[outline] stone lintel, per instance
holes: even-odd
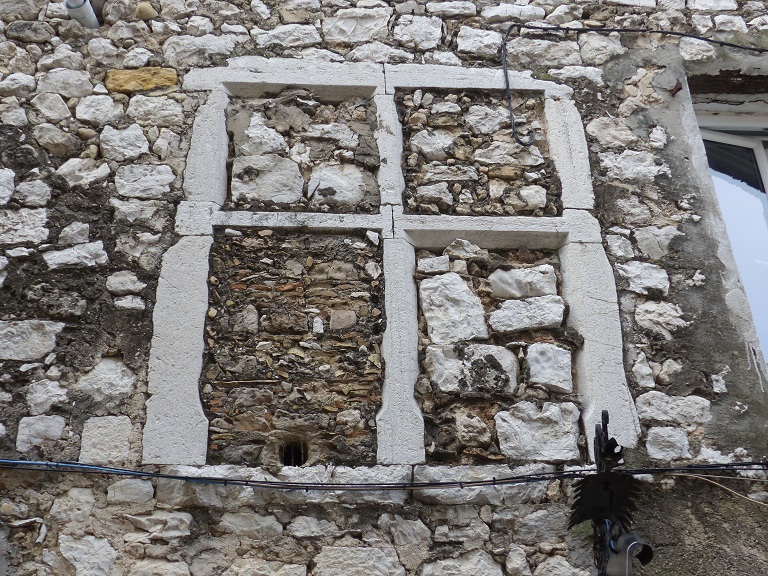
[[[252,228],[301,229],[312,232],[328,231],[333,232],[342,232],[358,230],[371,230],[380,231],[386,228],[391,228],[391,219],[388,214],[341,214],[302,212],[257,212],[235,211],[217,211],[212,214],[212,225],[229,227]]]

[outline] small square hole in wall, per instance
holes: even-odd
[[[551,456],[520,448],[507,449],[508,440],[499,437],[498,416],[520,402],[519,408],[531,404],[540,408],[545,403],[568,403],[576,398],[572,381],[571,353],[580,346],[581,338],[575,331],[564,326],[566,308],[560,293],[560,262],[556,250],[484,250],[464,240],[456,240],[443,251],[418,250],[416,279],[419,297],[419,345],[421,372],[415,391],[425,419],[427,461],[456,464],[472,464],[524,460],[560,460],[560,455]],[[571,429],[564,432],[563,441],[573,448],[576,442]],[[501,416],[502,427],[518,416]]]
[[[544,129],[543,97],[513,95],[513,108],[521,137],[526,140],[533,134],[536,142],[528,148],[514,141],[506,101],[502,91],[458,90],[433,90],[397,91],[396,96],[399,117],[403,125],[403,161],[406,183],[404,202],[408,211],[424,214],[553,216],[561,213],[560,184],[548,152]]]
[[[204,410],[210,422],[208,460],[210,464],[226,463],[256,466],[279,466],[288,454],[290,462],[370,465],[376,462],[375,416],[380,404],[383,369],[380,346],[385,326],[383,302],[382,248],[372,243],[364,234],[317,234],[263,230],[218,230],[210,256],[209,305],[205,327],[205,358],[200,386]]]
[[[227,109],[227,129],[230,136],[229,181],[229,200],[225,209],[264,211],[378,212],[379,192],[376,178],[380,160],[378,148],[374,135],[376,127],[376,109],[372,97],[350,96],[340,101],[321,98],[307,88],[287,88],[272,97],[250,98],[233,98]]]

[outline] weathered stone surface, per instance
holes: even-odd
[[[646,449],[650,457],[654,459],[668,461],[690,458],[688,435],[685,430],[671,427],[655,427],[649,429],[647,434]]]
[[[129,521],[135,528],[148,532],[148,538],[151,540],[173,540],[190,535],[190,526],[193,519],[192,515],[185,512],[178,512],[162,510],[157,510],[149,515],[126,515],[125,519]]]
[[[248,40],[248,35],[225,35],[217,36],[208,34],[200,37],[186,35],[170,37],[163,45],[163,53],[166,63],[173,68],[197,66],[203,65],[210,61],[211,56],[219,55],[223,56],[231,54],[237,45]]]
[[[162,231],[165,219],[168,214],[168,207],[167,203],[155,200],[132,200],[124,201],[114,198],[109,201],[115,209],[114,218],[118,221],[122,221],[134,225],[144,226],[158,232]]]
[[[509,3],[502,3],[497,5],[483,8],[481,15],[486,20],[491,23],[501,22],[513,20],[521,20],[526,21],[543,19],[546,14],[544,8],[538,6],[520,5]]]
[[[325,204],[343,206],[354,206],[364,199],[367,194],[375,185],[373,178],[367,171],[353,164],[319,164],[313,170],[308,185],[307,195],[311,200],[320,204]]]
[[[453,241],[444,249],[443,254],[455,259],[463,259],[478,258],[487,259],[489,256],[489,252],[466,240],[462,239],[457,239]]]
[[[453,197],[448,188],[448,184],[444,182],[425,186],[417,186],[415,195],[416,199],[420,202],[437,204],[436,205],[441,208],[450,208],[453,203]]]
[[[511,397],[517,388],[518,362],[514,353],[504,347],[484,344],[474,344],[465,347],[461,359],[454,346],[431,346],[427,348],[424,366],[430,379],[442,393],[459,393],[465,396],[485,397],[489,393],[505,395]]]
[[[686,4],[688,9],[696,11],[723,11],[738,10],[738,5],[736,0],[687,0]]]
[[[691,38],[681,38],[679,45],[680,54],[684,61],[699,62],[704,62],[716,59],[717,55],[717,49],[710,43],[702,40]]]
[[[426,258],[422,258],[417,261],[417,271],[421,273],[430,274],[445,273],[450,271],[450,261],[449,256],[445,255],[443,256]]]
[[[34,180],[21,183],[16,187],[14,198],[25,206],[35,208],[43,207],[47,204],[51,197],[51,187],[42,180]]]
[[[169,562],[165,560],[155,559],[145,559],[137,562],[131,568],[130,576],[190,576],[189,566],[184,561],[176,562]]]
[[[317,29],[313,25],[291,24],[284,25],[275,27],[274,29],[261,31],[255,35],[257,44],[261,47],[277,46],[294,47],[305,47],[314,46],[321,43],[322,39]]]
[[[145,309],[146,307],[145,301],[140,297],[132,295],[128,295],[114,299],[115,308],[122,310],[129,310],[140,311]]]
[[[505,300],[499,308],[490,314],[489,321],[491,328],[500,332],[515,332],[527,330],[559,327],[563,320],[565,306],[562,297],[551,295],[518,300]]]
[[[64,323],[38,320],[24,320],[22,321],[0,321],[0,360],[31,361],[38,360],[50,352],[55,347],[56,337],[64,327]]]
[[[55,173],[62,177],[71,187],[78,186],[86,187],[94,183],[106,180],[111,173],[109,167],[106,163],[91,159],[73,158],[66,161]]]
[[[667,340],[672,340],[672,333],[678,329],[688,326],[689,322],[683,320],[683,313],[679,306],[668,302],[664,302],[648,301],[637,305],[635,309],[635,319],[640,326],[652,332],[662,336]]]
[[[529,383],[541,385],[550,390],[562,393],[571,393],[573,389],[571,362],[571,352],[553,344],[543,343],[534,343],[528,347],[526,358],[529,369]]]
[[[527,559],[525,551],[521,546],[511,544],[510,549],[505,561],[505,569],[507,576],[531,576],[530,568]]]
[[[583,63],[587,65],[600,66],[615,57],[625,53],[628,49],[621,45],[620,36],[616,33],[610,36],[596,33],[588,33],[578,35],[580,50]]]
[[[600,144],[607,147],[616,147],[625,148],[636,143],[638,139],[621,118],[600,117],[589,122],[586,127],[587,133],[597,139]]]
[[[422,154],[428,161],[443,160],[447,159],[449,151],[452,147],[454,139],[453,135],[449,132],[445,130],[435,130],[427,129],[419,132],[412,136],[410,143],[411,150]]]
[[[149,126],[168,127],[182,124],[184,119],[184,113],[182,105],[174,99],[166,97],[150,97],[138,95],[131,98],[127,109],[126,114],[134,119],[140,126]]]
[[[102,154],[105,158],[120,161],[135,159],[144,154],[149,152],[149,146],[148,141],[141,127],[137,124],[132,124],[128,128],[122,129],[116,129],[111,126],[105,127],[101,134],[100,143]]]
[[[699,396],[670,396],[658,391],[650,391],[636,398],[636,404],[638,415],[642,420],[668,422],[685,425],[692,425],[705,423],[710,420],[710,402],[706,399]]]
[[[307,572],[307,567],[299,564],[293,564],[276,561],[270,561],[259,558],[246,558],[248,559],[237,558],[222,576],[251,576],[258,575],[281,576],[306,576]]]
[[[486,552],[481,550],[476,550],[453,559],[438,560],[432,563],[425,564],[420,571],[420,576],[464,576],[471,574],[478,576],[502,576],[503,572],[501,566],[495,562],[491,556]]]
[[[359,62],[398,63],[410,62],[414,60],[414,54],[407,51],[395,48],[378,41],[374,41],[368,43],[359,45],[350,51],[347,56],[350,61]]]
[[[51,92],[59,94],[66,98],[76,98],[90,95],[93,91],[93,87],[91,83],[89,74],[85,71],[81,71],[65,69],[55,69],[49,71],[41,77],[37,87],[38,93]]]
[[[590,576],[591,572],[575,568],[562,556],[551,556],[539,565],[534,572],[532,576]]]
[[[89,239],[90,227],[88,224],[75,221],[63,228],[59,235],[58,244],[62,245],[87,243]]]
[[[305,135],[309,138],[315,138],[336,141],[340,147],[350,150],[354,150],[359,145],[359,138],[357,134],[347,126],[341,123],[329,123],[327,124],[313,124],[307,127]]]
[[[12,18],[19,18],[25,20],[33,20],[37,18],[39,9],[33,0],[0,0],[0,11],[7,20],[5,21],[11,21]]]
[[[618,258],[632,258],[635,254],[630,241],[622,235],[616,234],[608,234],[606,237],[606,242],[610,253]]]
[[[620,275],[628,281],[628,289],[639,294],[643,294],[660,293],[666,296],[669,290],[670,284],[667,272],[662,268],[653,264],[637,261],[630,261],[623,264],[617,264],[616,267]]]
[[[259,201],[277,203],[292,203],[302,198],[304,181],[299,170],[299,166],[292,159],[269,154],[261,156],[243,156],[235,158],[233,166],[232,195],[234,201]]]
[[[146,283],[139,281],[135,273],[128,271],[119,271],[111,275],[107,278],[106,285],[107,289],[111,294],[121,296],[129,294],[138,294],[146,287]]]
[[[65,68],[75,70],[82,68],[83,62],[83,55],[78,51],[73,50],[70,45],[64,43],[56,47],[52,54],[44,56],[38,61],[38,70],[45,71],[58,68]]]
[[[35,140],[47,151],[55,156],[65,157],[71,154],[79,144],[79,139],[72,135],[48,123],[43,123],[34,127],[33,132]]]
[[[53,405],[65,403],[68,399],[67,390],[60,385],[59,382],[45,379],[33,382],[28,386],[26,394],[26,400],[30,410],[30,414],[35,415],[43,414],[49,411]]]
[[[62,533],[59,537],[59,548],[63,556],[74,566],[77,576],[107,576],[117,556],[117,551],[113,549],[107,540],[103,538],[97,538],[91,535],[87,535],[79,539]]]
[[[50,515],[60,522],[81,522],[87,519],[91,514],[95,505],[95,499],[93,491],[88,488],[72,488],[63,495],[56,498],[50,510]]]
[[[15,175],[13,170],[5,168],[1,168],[0,171],[0,206],[6,205],[13,195],[15,188],[14,183]]]
[[[322,30],[325,41],[331,43],[350,44],[362,42],[368,42],[375,39],[380,40],[385,38],[387,34],[387,25],[392,12],[391,8],[346,8],[335,11],[335,15],[322,19]]]
[[[13,96],[21,98],[25,97],[35,89],[36,84],[35,77],[18,72],[7,75],[0,83],[0,96]]]
[[[170,166],[166,165],[148,165],[132,164],[119,167],[115,175],[115,185],[118,194],[127,197],[143,199],[161,199],[170,192],[170,184],[175,180],[175,176]]]
[[[671,242],[677,237],[685,235],[682,232],[678,231],[676,226],[671,226],[659,227],[652,226],[648,227],[640,228],[635,229],[634,234],[638,247],[642,253],[653,259],[658,260],[669,254]]]
[[[233,533],[239,536],[243,536],[257,540],[271,537],[279,535],[283,532],[283,527],[274,516],[264,516],[252,513],[225,513],[222,517],[221,522],[218,526],[219,530],[226,533]]]
[[[536,146],[524,147],[513,142],[507,142],[500,141],[492,143],[487,147],[476,150],[474,154],[475,161],[482,165],[488,166],[492,166],[501,164],[515,166],[537,166],[542,164],[544,160],[540,152]]]
[[[109,262],[108,256],[103,247],[103,242],[99,241],[85,244],[81,244],[57,251],[49,251],[43,253],[43,258],[50,269],[55,269],[67,266],[80,266],[91,267],[103,265]]]
[[[236,137],[235,142],[238,153],[245,156],[259,156],[265,154],[279,153],[288,151],[288,145],[283,136],[276,130],[266,125],[266,118],[263,113],[256,112],[251,116],[249,126],[243,133],[245,139],[241,141]]]
[[[394,38],[406,47],[418,50],[427,50],[435,48],[440,44],[442,33],[442,20],[437,17],[429,17],[421,16],[405,15],[400,17],[394,29],[393,34]]]
[[[582,62],[577,43],[572,41],[551,41],[520,37],[511,39],[508,43],[508,54],[511,62],[524,66],[581,66]]]
[[[131,422],[129,416],[105,416],[91,418],[86,421],[83,428],[81,439],[80,462],[103,465],[125,465],[129,457],[130,447]]]
[[[111,357],[105,357],[92,370],[79,378],[75,387],[79,391],[88,395],[96,402],[111,401],[119,400],[127,396],[133,391],[137,378],[135,373],[118,359]]]
[[[436,344],[445,344],[466,340],[489,337],[485,322],[483,306],[478,296],[474,294],[465,281],[456,272],[424,279],[419,285],[419,296],[422,312],[426,320],[430,339]]]
[[[341,573],[351,576],[405,576],[405,571],[399,561],[394,548],[358,547],[336,547],[324,546],[314,560],[315,564],[313,576],[335,576]]]
[[[22,208],[17,210],[6,210],[0,209],[0,244],[32,243],[37,245],[47,239],[49,231],[46,227],[48,216],[47,210],[42,208],[38,209]]]
[[[460,0],[455,1],[435,2],[428,2],[426,5],[426,10],[428,13],[443,17],[470,16],[476,15],[477,9],[474,3],[470,1]]]
[[[651,183],[659,175],[663,174],[670,175],[669,167],[664,164],[657,165],[655,156],[649,152],[626,150],[620,154],[609,152],[599,154],[601,166],[606,170],[608,177],[620,180],[636,180],[642,182]]]
[[[499,52],[502,40],[502,35],[495,31],[462,26],[459,30],[457,38],[457,45],[459,53],[466,53],[484,57],[495,57]]]
[[[579,451],[577,447],[579,410],[572,402],[560,403],[545,402],[540,412],[534,403],[524,401],[516,404],[509,410],[500,412],[495,417],[498,438],[501,451],[508,457],[517,460],[530,460],[556,462],[575,460],[579,458]]]
[[[150,67],[146,67],[132,70],[108,70],[106,75],[105,84],[106,88],[111,92],[117,92],[129,94],[133,92],[149,90],[157,88],[170,87],[175,86],[178,82],[178,76],[176,70],[172,68]]]
[[[331,521],[324,519],[319,519],[309,516],[296,516],[286,528],[288,534],[297,538],[304,538],[322,536],[336,536],[340,533],[336,524]]]
[[[483,105],[472,105],[464,116],[464,120],[467,126],[474,132],[478,134],[491,134],[497,131],[501,128],[509,125],[509,114],[508,110],[501,108],[493,108]]]
[[[498,269],[489,276],[493,296],[499,298],[524,298],[557,294],[557,280],[554,268],[550,265],[541,265],[536,267],[505,270]]]
[[[147,502],[154,497],[154,488],[151,481],[135,478],[128,478],[130,479],[119,480],[109,485],[107,493],[107,501],[111,503],[142,503]]]
[[[36,446],[38,446],[48,441],[55,441],[61,438],[66,422],[64,418],[60,416],[33,416],[22,418],[19,422],[16,444],[16,449],[20,452],[27,452]]]

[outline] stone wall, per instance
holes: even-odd
[[[602,347],[620,358],[600,372],[625,374],[640,442],[628,452],[632,465],[743,460],[764,457],[768,417],[765,368],[735,274],[695,127],[694,109],[766,115],[766,56],[693,40],[652,34],[512,32],[508,42],[514,112],[523,138],[533,133],[535,148],[512,143],[500,72],[487,90],[473,84],[476,71],[497,71],[503,34],[514,21],[594,30],[602,27],[665,28],[763,47],[768,17],[764,1],[704,0],[527,1],[514,4],[478,1],[215,0],[95,1],[105,25],[91,31],[68,19],[63,2],[0,0],[0,444],[3,458],[62,460],[160,470],[192,476],[339,482],[463,481],[554,470],[587,463],[589,429],[587,356]],[[505,576],[592,573],[590,529],[567,531],[568,483],[405,492],[286,492],[155,480],[15,471],[2,474],[0,550],[12,574],[142,575],[167,574],[403,574],[474,573]],[[756,510],[690,478],[657,478],[644,488],[637,529],[660,548],[647,573],[765,573],[768,566],[758,552],[768,536]],[[202,425],[209,466],[159,466],[176,462],[143,456],[161,384],[168,404]],[[594,283],[619,294],[588,309],[619,322],[623,341],[583,336],[579,298],[589,299]],[[381,428],[408,438],[423,418],[425,461],[382,462]],[[499,329],[494,318],[541,301],[559,313],[551,323]],[[304,467],[280,466],[280,448],[293,439],[307,444],[309,461]],[[368,74],[317,78],[317,69],[329,63],[369,63]],[[613,278],[569,268],[569,261],[594,264],[605,248]],[[418,326],[415,339],[381,336],[404,317]],[[198,84],[194,69],[224,70],[216,89]],[[161,298],[173,299],[182,310],[208,310],[193,319],[168,315]],[[435,313],[454,298],[462,321],[445,325]],[[169,428],[152,437],[173,447],[191,431]],[[183,382],[164,375],[194,370],[192,403]],[[757,501],[768,499],[760,484],[733,485]],[[468,254],[442,250],[469,231]],[[418,369],[411,382],[398,360],[412,357]],[[154,342],[162,332],[178,346],[165,349]],[[440,78],[425,75],[427,65],[442,65]],[[191,289],[197,275],[208,279],[200,293]],[[221,199],[200,195],[221,187]],[[587,137],[572,140],[574,123]],[[574,177],[584,165],[592,178]]]

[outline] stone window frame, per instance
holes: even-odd
[[[206,465],[208,426],[198,390],[204,351],[204,320],[208,305],[208,259],[215,227],[262,228],[338,233],[373,230],[382,237],[387,323],[381,350],[385,364],[381,406],[377,415],[377,463],[392,468],[391,474],[401,479],[404,467],[425,463],[423,416],[413,392],[419,374],[417,286],[413,278],[416,249],[442,249],[458,236],[487,249],[533,248],[558,250],[563,278],[562,294],[570,309],[568,323],[584,337],[584,346],[574,354],[575,386],[582,403],[582,420],[590,442],[603,408],[612,415],[612,432],[622,446],[634,447],[641,429],[623,366],[623,344],[614,274],[604,250],[599,223],[591,213],[594,203],[588,151],[581,118],[571,98],[573,90],[565,85],[534,79],[524,73],[508,72],[512,90],[533,92],[544,98],[545,137],[562,187],[563,214],[558,217],[414,215],[403,213],[402,130],[394,103],[397,89],[504,89],[503,72],[495,69],[468,69],[449,66],[303,62],[295,60],[242,57],[229,60],[226,68],[192,69],[186,74],[182,90],[209,92],[194,122],[184,181],[185,198],[176,211],[175,230],[180,239],[164,255],[157,291],[148,374],[147,418],[143,433],[143,464],[192,466],[198,473],[213,468]],[[378,126],[375,134],[381,158],[378,180],[381,199],[380,214],[346,214],[226,211],[228,140],[225,113],[230,97],[255,97],[288,87],[310,88],[320,97],[372,96],[376,106]],[[290,479],[312,479],[317,474],[308,468],[285,471]],[[381,480],[381,466],[359,468]]]

